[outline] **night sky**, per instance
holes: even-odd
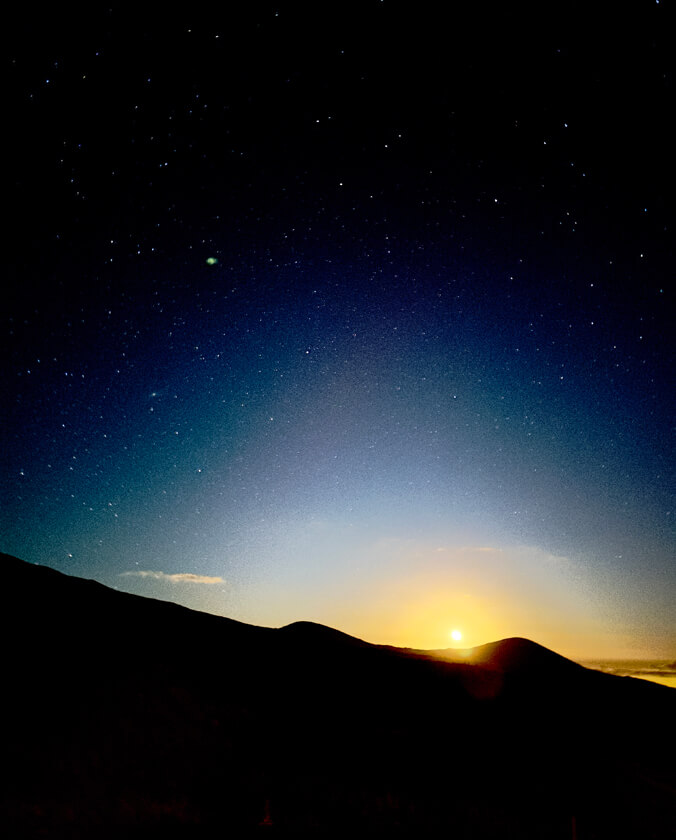
[[[268,626],[309,618],[374,642],[448,648],[454,628],[466,647],[513,635],[526,636],[570,656],[676,656],[676,553],[673,440],[674,110],[674,6],[670,3],[450,4],[364,0],[358,3],[242,3],[151,12],[131,3],[75,13],[24,8],[4,21],[5,247],[4,252],[0,550],[126,590]]]

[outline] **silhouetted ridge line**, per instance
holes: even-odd
[[[365,641],[346,633],[318,623],[309,621],[297,621],[280,628],[280,633],[290,637],[294,637],[315,643],[332,644],[345,644],[359,646],[376,647]]]
[[[582,666],[568,659],[533,641],[519,637],[512,637],[495,642],[486,644],[472,649],[469,658],[470,663],[491,667],[495,667],[505,671],[523,671],[533,669],[540,671],[560,668],[581,670]]]
[[[458,655],[458,651],[417,651],[371,644],[318,623],[299,621],[279,629],[262,628],[123,592],[0,554],[6,598],[16,608],[0,613],[4,635],[2,712],[5,725],[0,761],[6,782],[0,789],[0,822],[8,835],[29,838],[76,835],[103,838],[183,831],[182,836],[235,836],[256,828],[267,813],[273,824],[291,835],[309,831],[405,828],[455,837],[494,838],[496,826],[511,836],[564,838],[571,813],[580,816],[580,833],[606,840],[643,836],[665,837],[676,822],[676,772],[663,740],[676,718],[676,691],[656,684],[589,671],[527,639],[506,639]],[[622,802],[621,814],[607,811],[606,802]]]

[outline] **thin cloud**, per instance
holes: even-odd
[[[175,573],[171,574],[160,571],[139,570],[137,571],[128,571],[124,572],[119,576],[149,578],[169,582],[173,584],[186,583],[214,585],[226,583],[225,579],[219,576],[212,576],[200,575],[192,573]]]

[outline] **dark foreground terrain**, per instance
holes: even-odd
[[[444,660],[443,655],[374,646],[319,625],[298,623],[278,630],[259,628],[114,590],[0,554],[3,587],[2,794],[0,801],[0,834],[9,837],[237,837],[245,833],[278,834],[409,831],[453,838],[668,838],[676,836],[676,763],[673,750],[676,691],[649,683],[587,670],[526,639],[509,639],[476,649],[467,664]]]

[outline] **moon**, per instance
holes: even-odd
[[[451,631],[451,637],[453,641],[458,641],[462,640],[462,634],[460,630],[455,629]]]

